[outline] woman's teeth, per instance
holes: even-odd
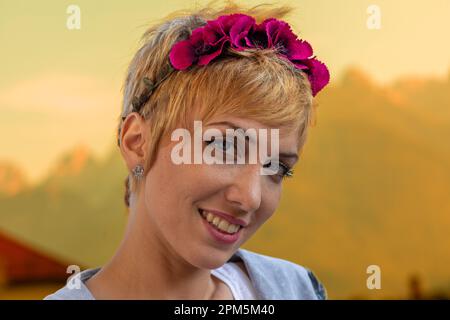
[[[209,212],[208,212],[201,210],[202,215],[210,224],[214,226],[218,229],[225,232],[232,234],[237,232],[241,226],[239,225],[231,224],[227,221]]]

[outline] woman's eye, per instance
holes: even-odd
[[[293,177],[293,169],[292,169],[288,166],[285,164],[281,162],[278,162],[278,171],[274,174],[271,176],[275,176],[275,177],[280,179]],[[263,166],[265,168],[270,168],[272,165],[272,161],[270,161]]]

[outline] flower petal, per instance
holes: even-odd
[[[276,21],[276,19],[274,18],[268,18],[261,23],[254,26],[252,34],[252,39],[255,46],[259,48],[268,48],[272,46],[273,45],[271,39],[269,44],[269,40],[268,29],[268,24],[272,22],[272,23]]]
[[[222,27],[223,30],[225,34],[230,35],[231,28],[234,26],[237,21],[243,18],[246,19],[253,19],[252,17],[244,14],[232,14],[228,15],[220,16],[217,20]]]
[[[281,41],[282,42],[289,42],[297,40],[297,36],[293,33],[289,24],[283,21],[277,21],[278,26],[277,27],[277,32],[273,33],[273,40],[274,44],[275,44]]]
[[[293,61],[293,63],[297,69],[304,70],[308,70],[309,68],[308,66],[302,63],[300,63]]]
[[[231,43],[234,47],[238,48],[242,48],[247,45],[247,41],[248,39],[246,38],[250,30],[254,25],[255,23],[255,19],[251,17],[244,15],[243,15],[237,19],[235,23],[231,28],[230,31],[230,35]]]
[[[247,35],[245,38],[245,42],[247,46],[247,47],[252,48],[256,47],[255,46],[254,42],[251,40],[250,39]]]
[[[219,44],[224,38],[228,38],[227,34],[223,32],[222,28],[218,22],[214,21],[213,21],[204,27],[203,34],[203,41],[208,44],[212,46],[215,46]]]
[[[207,64],[215,58],[220,55],[222,51],[225,44],[226,43],[230,41],[227,38],[226,40],[222,42],[221,46],[215,51],[209,54],[203,55],[202,54],[199,58],[198,65],[203,66]]]
[[[185,40],[177,43],[173,46],[171,50],[169,55],[170,61],[172,65],[175,69],[182,70],[186,69],[192,65],[195,59],[195,49],[189,40]]]
[[[325,64],[315,58],[308,61],[310,68],[310,72],[308,76],[309,80],[311,84],[312,94],[314,96],[328,84],[330,79],[330,74],[328,69]]]
[[[290,60],[301,60],[310,58],[312,56],[313,52],[311,45],[306,41],[297,39],[297,40],[288,43],[288,56]]]
[[[266,23],[266,25],[267,43],[267,48],[271,48],[273,47],[275,43],[274,42],[276,35],[278,31],[279,25],[278,20],[274,19],[271,20]]]
[[[198,47],[203,45],[204,41],[204,37],[203,35],[204,31],[204,27],[200,27],[192,31],[192,33],[189,39],[193,47],[197,48]]]

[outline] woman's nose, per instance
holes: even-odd
[[[247,212],[254,212],[261,206],[261,180],[260,167],[258,164],[252,165],[247,164],[242,166],[236,173],[233,178],[233,181],[226,190],[225,196],[227,201],[231,202],[241,210]]]

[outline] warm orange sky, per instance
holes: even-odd
[[[165,2],[148,0],[112,1],[31,1],[3,0],[0,4],[0,39],[2,43],[0,85],[0,160],[4,159],[14,161],[23,168],[30,179],[35,180],[42,177],[61,152],[69,150],[76,144],[86,144],[100,156],[114,144],[116,119],[120,111],[120,91],[125,69],[137,47],[137,42],[148,23],[172,11],[201,4],[207,1],[170,0]],[[445,38],[450,30],[450,0],[411,1],[401,0],[392,1],[382,0],[375,1],[357,0],[334,1],[324,0],[298,0],[294,1],[278,1],[298,7],[297,12],[287,19],[299,36],[311,42],[318,57],[328,64],[332,73],[332,81],[337,79],[344,68],[349,65],[359,66],[381,83],[387,83],[402,75],[447,76],[450,64],[450,42]],[[67,7],[70,3],[78,5],[81,10],[81,30],[70,30],[66,29]],[[374,3],[381,9],[381,30],[368,30],[366,23],[368,18],[367,7]],[[241,3],[256,4],[262,1],[241,1]]]

